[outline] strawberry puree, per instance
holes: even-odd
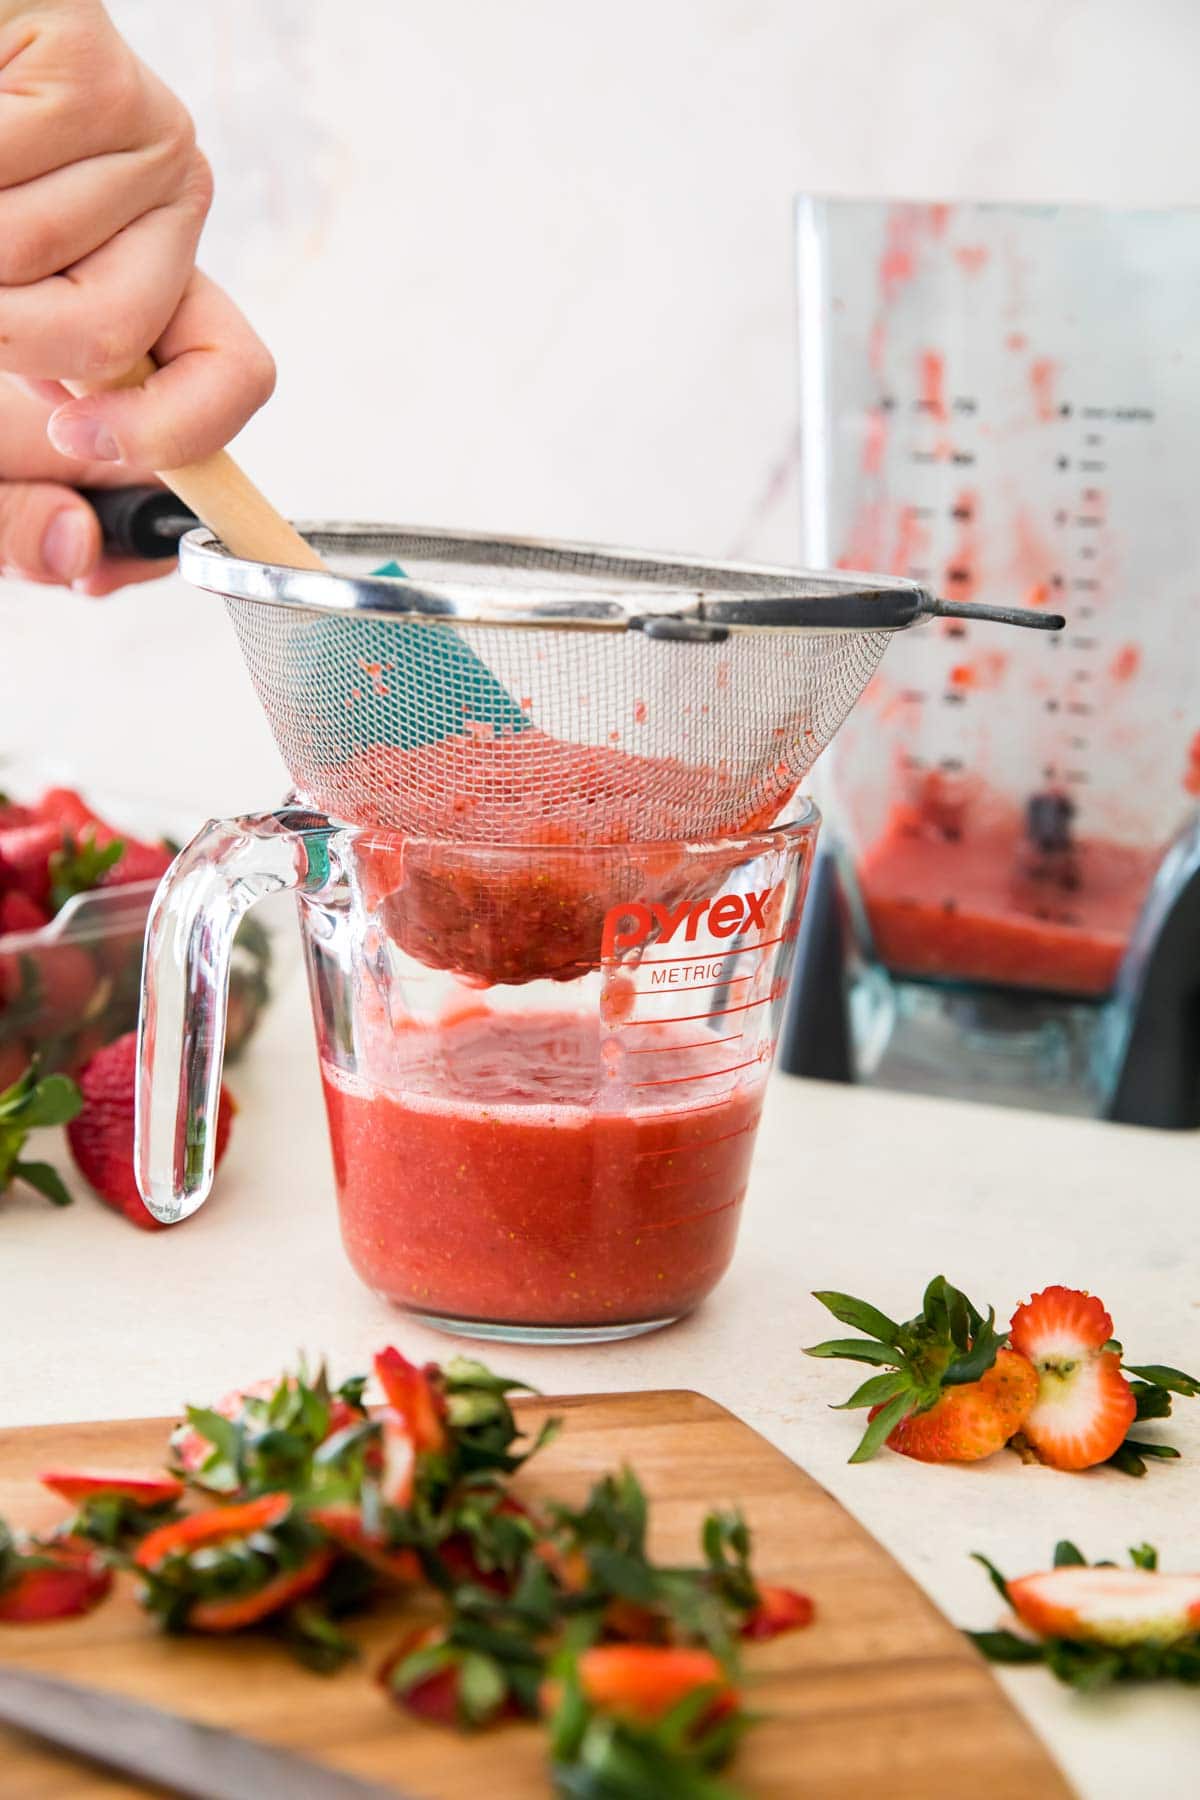
[[[368,1286],[408,1309],[456,1319],[529,1326],[598,1327],[666,1319],[693,1308],[714,1287],[732,1255],[762,1097],[762,1080],[732,1075],[727,1047],[679,1037],[679,1026],[639,1027],[635,1072],[626,1079],[597,1020],[564,1012],[491,1012],[482,1007],[442,1026],[395,1033],[383,1051],[392,1060],[385,1081],[373,1086],[325,1062],[323,1070],[344,1243],[353,1266]],[[632,1086],[652,1063],[652,1085]]]
[[[1150,849],[1080,838],[1065,852],[1041,854],[1026,836],[1019,814],[993,809],[986,818],[974,817],[971,805],[943,802],[934,814],[929,805],[895,804],[883,832],[859,862],[859,882],[878,958],[895,973],[1002,984],[1090,996],[1108,993],[1157,865],[1158,856]]]

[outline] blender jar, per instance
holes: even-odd
[[[851,925],[850,1005],[856,1078],[1081,1112],[1104,1110],[1125,1035],[1125,999],[1138,980],[1118,980],[1149,896],[1200,796],[1200,663],[1193,626],[1200,518],[1190,493],[1200,440],[1200,344],[1192,299],[1200,273],[1200,210],[1126,212],[1099,208],[802,200],[798,219],[806,552],[821,561],[908,575],[957,600],[1062,608],[1066,631],[986,642],[969,618],[946,619],[894,646],[823,766],[820,789]]]
[[[222,1036],[227,951],[237,919],[262,895],[286,886],[297,892],[331,1140],[343,1244],[366,1285],[430,1323],[480,1336],[560,1342],[629,1336],[665,1324],[694,1307],[717,1283],[732,1254],[816,831],[816,809],[800,802],[790,825],[709,842],[539,847],[461,842],[342,827],[301,809],[210,825],[180,856],[159,892],[148,935],[138,1176],[149,1207],[163,1220],[187,1216],[207,1193]]]

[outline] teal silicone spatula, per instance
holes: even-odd
[[[332,708],[316,725],[325,755],[338,762],[380,743],[408,750],[461,734],[469,724],[511,737],[532,723],[488,667],[452,628],[434,622],[374,624],[368,614],[361,622],[360,660],[365,669],[386,667],[397,688],[403,687],[408,698],[402,732],[397,738],[391,709],[377,706]],[[325,571],[321,557],[249,479],[227,451],[182,468],[157,472],[161,480],[237,557],[294,568]],[[316,619],[295,650],[298,662],[311,677],[314,659],[323,659],[329,621]],[[156,371],[154,361],[146,356],[119,381],[102,384],[105,388],[139,386]],[[374,572],[401,581],[406,574],[392,561]],[[72,392],[101,391],[71,383]],[[340,665],[340,658],[330,658],[330,667]]]

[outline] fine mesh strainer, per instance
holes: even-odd
[[[347,824],[480,843],[620,843],[658,839],[704,839],[756,828],[773,820],[862,693],[893,633],[930,616],[960,614],[1053,630],[1063,623],[1055,614],[942,603],[912,581],[703,561],[562,543],[370,525],[317,525],[304,532],[333,572],[291,570],[235,558],[206,530],[193,531],[181,544],[181,570],[194,584],[225,597],[250,674],[296,788],[307,802]],[[370,573],[383,559],[401,564],[406,580]]]

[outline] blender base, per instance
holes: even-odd
[[[683,1314],[653,1320],[611,1325],[560,1325],[538,1326],[515,1323],[489,1323],[421,1312],[411,1308],[404,1308],[409,1315],[428,1327],[454,1335],[492,1342],[555,1346],[578,1345],[626,1340],[653,1332],[675,1323]]]

